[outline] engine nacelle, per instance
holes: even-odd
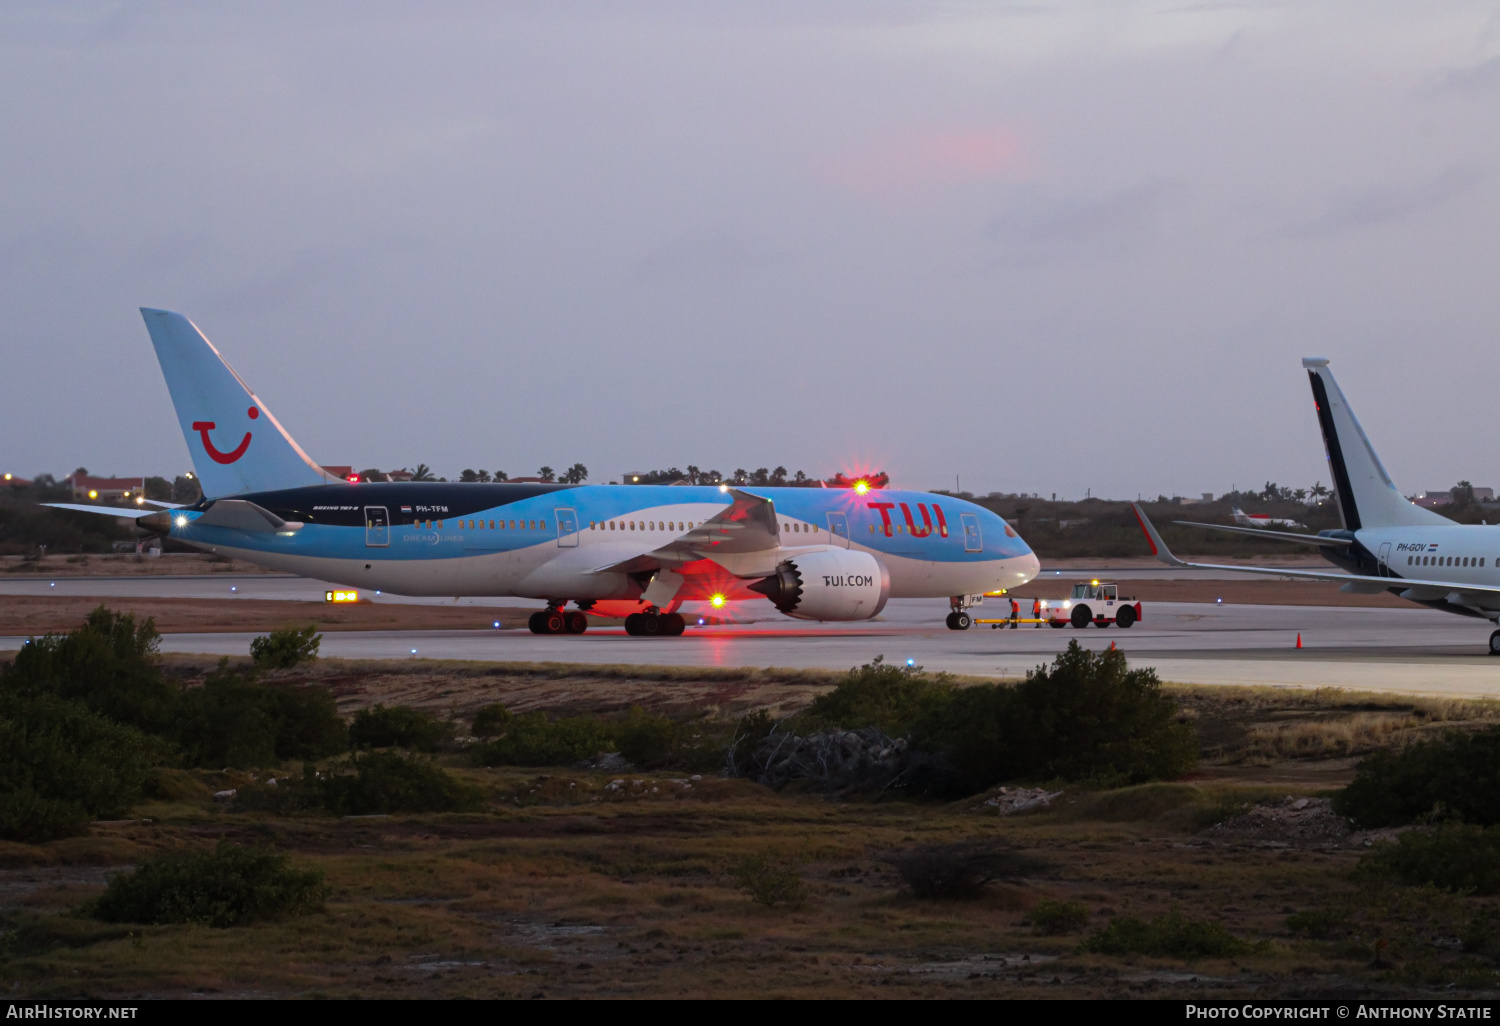
[[[880,613],[890,595],[889,570],[870,553],[840,549],[829,549],[798,554],[780,562],[774,575],[749,586],[750,590],[766,595],[782,613],[796,618],[825,621],[852,621],[869,619]]]

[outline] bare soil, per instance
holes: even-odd
[[[19,556],[0,556],[0,574],[19,576],[74,577],[83,576],[163,576],[229,574],[274,574],[279,573],[256,565],[212,554],[196,553],[163,553],[160,557],[150,558],[133,554],[48,555],[39,559]]]
[[[493,622],[500,619],[503,629],[525,628],[527,617],[542,606],[529,608],[420,605],[363,602],[346,604],[250,599],[133,598],[72,596],[9,596],[0,596],[0,635],[29,636],[75,629],[91,610],[102,604],[115,611],[133,614],[139,619],[152,618],[161,633],[265,632],[291,624],[315,624],[323,631],[492,629]]]

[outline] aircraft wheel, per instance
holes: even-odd
[[[633,636],[641,634],[639,627],[640,621],[642,614],[636,613],[631,613],[625,618],[624,625],[627,634]]]
[[[1071,615],[1071,624],[1074,629],[1084,629],[1093,621],[1092,611],[1085,605],[1078,605],[1073,608]]]
[[[662,636],[680,636],[685,632],[686,622],[684,617],[676,613],[662,615]]]
[[[566,633],[577,635],[585,632],[588,627],[588,618],[583,612],[575,611],[565,614],[565,625]]]
[[[640,618],[637,625],[637,633],[642,636],[656,636],[663,633],[662,617],[657,613],[649,613],[633,614]]]
[[[543,633],[552,634],[561,634],[566,632],[567,626],[565,615],[559,610],[548,610],[542,614]]]
[[[1500,655],[1500,629],[1491,634],[1489,641],[1489,651],[1490,655]]]
[[[1116,624],[1120,629],[1129,629],[1136,621],[1135,609],[1131,606],[1123,606],[1117,611]]]
[[[966,630],[970,628],[972,624],[972,618],[965,612],[958,612],[954,614],[955,620],[955,629],[960,630]]]
[[[535,634],[542,634],[546,633],[544,621],[545,612],[536,612],[531,614],[528,620],[528,627],[531,632]]]

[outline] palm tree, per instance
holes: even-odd
[[[560,479],[562,483],[569,484],[581,484],[587,479],[588,473],[587,469],[582,463],[576,463],[565,472]]]
[[[419,463],[411,476],[413,481],[433,481],[436,479],[430,467],[424,463]]]
[[[555,471],[549,466],[544,466],[539,468],[538,475],[543,482],[554,482],[556,479]]]

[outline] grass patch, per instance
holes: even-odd
[[[1218,921],[1188,919],[1175,910],[1150,921],[1128,916],[1115,918],[1104,928],[1091,935],[1083,945],[1085,951],[1113,955],[1148,955],[1180,958],[1231,957],[1247,953],[1255,947],[1250,942],[1234,936]]]
[[[1033,933],[1040,936],[1052,936],[1080,932],[1085,926],[1089,918],[1089,911],[1086,905],[1080,902],[1072,902],[1044,899],[1037,902],[1027,914],[1027,920],[1032,925]]]
[[[798,909],[807,901],[808,889],[798,871],[796,863],[777,859],[771,855],[762,853],[744,856],[734,866],[731,873],[736,885],[756,903],[768,908],[783,905]]]

